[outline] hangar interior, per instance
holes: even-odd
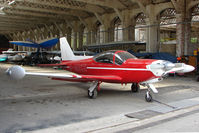
[[[199,81],[199,66],[196,62],[196,57],[199,63],[199,54],[196,56],[192,56],[199,47],[199,0],[0,0],[0,56],[2,51],[7,50],[10,46],[16,52],[34,53],[31,57],[18,62],[14,60],[15,55],[10,56],[14,58],[8,63],[0,62],[0,133],[20,133],[24,132],[41,133],[87,132],[91,133],[96,132],[142,132],[144,129],[146,133],[151,132],[181,132],[188,131],[199,132],[198,120],[199,112],[199,88],[195,78]],[[198,68],[195,76],[195,71],[186,75],[185,72],[191,72],[194,68],[191,63],[173,63],[161,60],[133,60],[135,57],[128,53],[123,51],[116,52],[107,58],[111,61],[104,62],[97,60],[97,56],[81,61],[72,61],[71,66],[68,60],[60,59],[58,63],[51,62],[41,63],[43,58],[31,58],[34,57],[40,57],[39,52],[46,57],[45,52],[40,52],[40,46],[37,48],[32,48],[9,44],[8,41],[29,41],[39,43],[43,40],[55,38],[66,37],[74,52],[85,50],[96,52],[119,49],[126,50],[131,50],[135,52],[149,52],[153,53],[160,52],[167,52],[173,55],[174,58],[186,55],[195,58],[194,63]],[[60,48],[60,44],[58,43],[48,51],[59,53]],[[10,80],[13,75],[19,79],[28,76],[21,80]],[[102,53],[100,57],[102,59],[107,55]],[[166,77],[171,71],[173,76]],[[122,57],[126,60],[116,60]],[[127,81],[122,81],[121,75]],[[98,92],[100,97],[95,99]],[[180,72],[180,74],[173,74],[173,72]],[[152,83],[159,82],[153,86]],[[45,66],[44,68],[35,65]],[[125,53],[126,57],[121,55]],[[24,65],[23,68],[18,65]],[[173,123],[167,124],[168,121]],[[101,89],[99,87],[102,82]],[[155,131],[151,131],[153,127]],[[23,62],[30,62],[26,64]]]
[[[69,43],[74,50],[85,50],[86,46],[101,45],[106,45],[119,42],[133,44],[137,42],[145,42],[145,45],[128,45],[124,47],[117,47],[117,49],[125,49],[123,50],[131,49],[136,52],[138,51],[157,52],[168,52],[176,56],[187,55],[192,55],[194,50],[198,48],[198,25],[199,1],[195,0],[114,0],[112,1],[106,0],[29,0],[0,0],[0,34],[6,36],[9,40],[24,41],[28,38],[36,42],[45,39],[53,37],[61,37],[66,36]],[[14,50],[34,51],[34,48],[27,48],[20,46],[13,46]],[[59,50],[59,44],[51,49],[54,50]]]

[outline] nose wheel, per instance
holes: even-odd
[[[152,95],[151,97],[150,91],[147,91],[145,95],[145,100],[148,102],[152,102],[153,100]]]

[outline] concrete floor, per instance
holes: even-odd
[[[101,84],[101,91],[96,99],[87,99],[87,90],[89,87],[89,83],[82,83],[58,81],[54,81],[44,77],[27,76],[22,80],[17,81],[11,80],[4,73],[7,68],[12,65],[0,63],[0,67],[0,133],[21,132],[32,131],[36,130],[39,132],[43,131],[50,132],[44,129],[49,128],[55,132],[61,132],[61,130],[53,129],[55,127],[61,127],[65,131],[75,131],[79,132],[96,131],[96,129],[104,128],[104,123],[107,126],[113,126],[110,124],[116,124],[140,120],[137,118],[129,118],[125,116],[127,114],[137,112],[144,110],[151,110],[162,113],[166,113],[188,107],[199,105],[199,89],[198,82],[195,81],[194,76],[182,77],[170,77],[159,83],[155,84],[159,91],[159,94],[153,95],[155,101],[151,103],[147,103],[144,99],[146,88],[141,87],[141,92],[132,94],[130,90],[130,84],[126,86],[122,86],[117,84],[111,84],[105,83]],[[26,71],[59,73],[69,73],[65,71],[42,68],[30,67],[25,67]],[[82,128],[77,128],[77,125],[82,125]]]

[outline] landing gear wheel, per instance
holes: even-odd
[[[88,97],[91,99],[95,99],[97,96],[97,90],[96,89],[92,91],[89,91],[88,89]]]
[[[132,93],[139,92],[140,88],[140,85],[137,83],[132,83],[131,87],[131,91],[134,92]]]
[[[148,102],[152,102],[153,100],[153,99],[150,93],[149,94],[148,90],[145,96],[145,100]]]

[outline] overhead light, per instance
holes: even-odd
[[[15,0],[14,0],[10,2],[9,1],[8,5],[11,5],[15,3]]]

